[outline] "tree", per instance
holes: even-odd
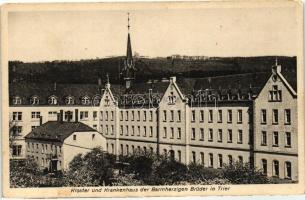
[[[114,160],[112,156],[107,153],[103,152],[100,148],[96,148],[83,156],[79,154],[73,159],[69,165],[69,169],[64,173],[64,184],[67,186],[96,186],[109,185],[111,184],[111,180],[113,176],[113,170]]]
[[[226,165],[224,168],[223,173],[223,177],[227,179],[234,184],[260,184],[269,183],[269,179],[262,172],[262,171],[252,167],[249,163],[245,163],[245,164],[238,162],[236,162],[231,165]]]
[[[39,169],[37,164],[35,160],[31,158],[27,158],[27,159],[14,160],[10,159],[10,186],[14,188],[37,187],[41,186],[43,180],[41,171]]]

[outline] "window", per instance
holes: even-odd
[[[102,96],[98,95],[93,98],[93,102],[94,106],[99,105],[101,100],[101,97]]]
[[[73,135],[73,139],[75,142],[76,138],[76,135]]]
[[[129,145],[126,145],[126,152],[128,156],[129,154]]]
[[[139,125],[138,127],[138,132],[137,136],[140,136],[141,130]]]
[[[129,112],[128,111],[124,112],[126,113],[125,118],[126,116],[125,120],[128,121],[129,119]]]
[[[107,136],[109,134],[109,130],[108,125],[104,126],[106,127],[106,130],[105,131]]]
[[[31,118],[34,119],[39,119],[40,117],[40,112],[31,112]]]
[[[131,136],[134,136],[134,132],[135,132],[134,126],[132,126],[132,129]]]
[[[163,138],[167,138],[167,128],[165,126],[163,129]]]
[[[12,148],[12,155],[15,156],[21,156],[22,145],[13,145]]]
[[[172,110],[170,110],[170,121],[173,122],[174,120],[174,111]]]
[[[16,105],[20,105],[22,102],[21,98],[17,96],[13,98],[13,104]]]
[[[192,110],[191,122],[195,122],[196,115],[195,110]]]
[[[132,111],[131,114],[131,121],[134,121],[134,111]]]
[[[273,163],[273,174],[271,175],[278,177],[279,175],[279,162],[276,160],[274,160]]]
[[[88,96],[84,96],[81,101],[82,105],[89,105],[90,103],[90,98]]]
[[[238,123],[242,123],[242,110],[238,110],[237,113],[237,121]]]
[[[232,129],[228,129],[227,141],[228,143],[232,143],[233,137],[232,133]]]
[[[209,110],[209,118],[208,119],[209,123],[212,123],[213,121],[213,110]]]
[[[222,154],[218,154],[218,167],[221,168],[223,167],[223,158]]]
[[[154,127],[150,126],[149,137],[153,137],[153,128]]]
[[[124,131],[123,130],[123,125],[121,125],[120,128],[120,135],[122,136]]]
[[[200,155],[201,165],[205,166],[204,165],[204,153],[202,152],[200,152]]]
[[[97,120],[97,111],[93,111],[93,120]]]
[[[110,126],[111,130],[110,128],[110,134],[113,135],[114,135],[114,125],[112,125]]]
[[[121,143],[120,147],[120,151],[121,155],[124,155],[123,143],[122,145]]]
[[[144,137],[148,136],[147,135],[147,130],[145,125],[144,127]]]
[[[277,131],[274,131],[273,134],[273,145],[274,147],[278,147],[279,143],[279,136]]]
[[[13,121],[21,121],[22,119],[22,112],[13,112]]]
[[[218,132],[218,142],[222,142],[223,135],[222,134],[222,129],[219,129]]]
[[[243,142],[243,134],[242,130],[238,130],[238,134],[237,143],[242,144]]]
[[[262,170],[264,175],[267,175],[267,160],[266,159],[262,159]]]
[[[166,122],[167,120],[167,113],[165,109],[163,112],[163,121]]]
[[[267,113],[265,109],[262,109],[261,112],[261,124],[266,124],[267,122]]]
[[[14,126],[12,130],[12,135],[15,136],[21,136],[22,134],[22,126]]]
[[[282,99],[282,94],[281,90],[279,90],[277,85],[273,85],[271,90],[269,92],[269,101],[281,101]]]
[[[52,105],[57,105],[58,104],[57,97],[55,96],[51,96],[50,98],[49,96],[48,103]]]
[[[170,106],[171,105],[176,103],[176,97],[173,92],[170,92],[170,96],[168,98]]]
[[[75,97],[69,96],[65,98],[65,103],[68,105],[73,105],[75,103],[74,98]]]
[[[238,162],[242,164],[243,162],[243,157],[242,156],[238,156]]]
[[[278,111],[279,110],[275,109],[273,111],[273,124],[278,124]]]
[[[202,128],[200,128],[200,140],[202,140],[203,142],[204,138],[204,129]]]
[[[228,161],[229,165],[232,165],[233,163],[233,159],[232,155],[228,155]]]
[[[203,122],[204,120],[204,111],[202,110],[200,110],[200,121]]]
[[[31,105],[35,105],[39,104],[39,98],[36,96],[34,96],[30,98],[30,103]]]
[[[134,154],[135,153],[135,149],[134,145],[130,146],[132,147],[132,153]]]
[[[114,111],[111,111],[111,121],[115,120],[114,119]]]
[[[191,139],[194,140],[195,140],[196,136],[196,132],[195,128],[192,128],[192,132]]]
[[[261,145],[264,146],[268,145],[267,144],[267,132],[266,131],[262,131]]]
[[[291,132],[287,132],[285,133],[286,137],[286,147],[291,147]]]
[[[213,129],[209,129],[209,136],[208,140],[211,141],[213,141]]]
[[[209,155],[209,167],[213,167],[213,154],[211,152]]]
[[[111,151],[113,155],[114,153],[114,144],[111,144]]]
[[[284,115],[285,123],[286,124],[291,124],[291,110],[289,109],[285,109],[284,111],[285,115],[284,113],[285,117]]]
[[[178,129],[177,139],[181,139],[181,128],[179,126]]]
[[[127,124],[126,129],[126,136],[130,135],[129,134],[129,126]]]
[[[153,121],[153,111],[150,111],[150,121]]]
[[[95,134],[92,134],[92,140],[96,139],[95,138]]]
[[[143,113],[143,121],[146,121],[147,117],[146,112],[145,110]]]
[[[232,110],[228,110],[228,117],[227,121],[228,123],[232,123]]]
[[[81,111],[80,114],[80,120],[87,120],[88,118],[88,111]]]
[[[64,114],[64,118],[67,122],[68,121],[72,120],[73,116],[73,112],[71,111],[66,111]]]
[[[93,128],[97,130],[97,125],[95,124],[94,123]]]
[[[51,118],[57,117],[57,112],[55,111],[49,111],[48,113],[48,117]]]
[[[181,151],[179,150],[177,151],[178,155],[178,161],[181,162]]]
[[[218,110],[218,123],[222,123],[222,110]]]
[[[192,151],[192,162],[195,163],[196,163],[196,152]]]
[[[123,121],[123,111],[120,111],[120,121]]]
[[[100,125],[100,132],[103,133],[103,125]]]
[[[139,110],[138,112],[138,116],[137,121],[140,121],[140,117],[141,115]]]
[[[292,176],[291,169],[291,162],[285,162],[285,178],[290,179],[291,179],[291,174]]]
[[[177,121],[180,122],[181,120],[181,111],[179,109],[177,112]]]
[[[33,131],[34,129],[38,127],[39,126],[31,126],[31,130]]]

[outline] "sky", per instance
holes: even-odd
[[[126,54],[127,28],[127,12],[130,12],[131,38],[133,51],[142,56],[155,57],[163,57],[175,54],[195,56],[253,56],[274,55],[295,56],[297,52],[297,19],[295,6],[285,7],[280,6],[271,8],[257,6],[255,7],[239,8],[213,7],[190,9],[173,9],[167,8],[149,9],[145,8],[139,9],[90,10],[42,11],[24,11],[10,12],[8,16],[9,54],[9,60],[18,60],[26,62],[61,60],[75,60],[100,58],[112,56],[121,56]]]

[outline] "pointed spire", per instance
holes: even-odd
[[[278,58],[276,57],[275,64],[277,67],[278,63]]]
[[[110,87],[109,76],[107,72],[106,77],[106,82],[105,87],[109,89]]]
[[[127,64],[131,66],[133,61],[132,58],[132,49],[131,45],[130,32],[129,33],[130,29],[130,23],[129,12],[127,13],[128,15],[128,26],[127,24],[128,32],[127,45],[127,49],[126,58]]]

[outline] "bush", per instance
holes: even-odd
[[[269,183],[269,180],[261,171],[251,167],[249,163],[244,164],[237,162],[231,165],[227,165],[224,167],[223,174],[223,178],[228,179],[231,183],[236,184],[260,184]]]
[[[42,172],[40,171],[36,162],[33,158],[25,158],[27,159],[19,160],[10,160],[10,187],[17,188],[33,187],[37,187],[41,186],[43,180],[42,177]]]
[[[203,181],[205,181],[217,178],[222,178],[222,171],[218,169],[211,168],[207,168],[202,165],[193,163],[192,162],[189,166],[188,171],[188,177],[190,182]]]

